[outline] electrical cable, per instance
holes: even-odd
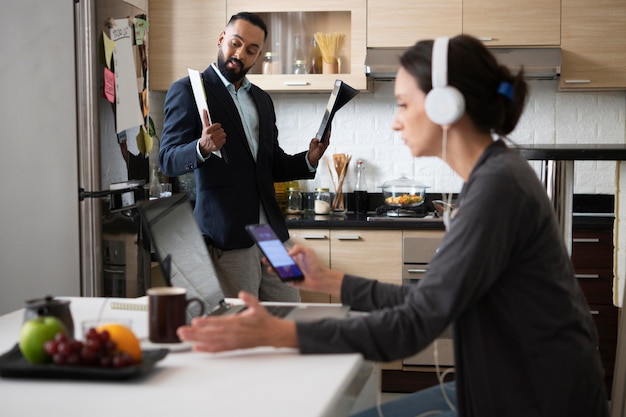
[[[454,372],[454,368],[450,368],[442,373],[440,371],[439,361],[438,354],[438,344],[439,340],[435,338],[434,345],[434,358],[435,366],[437,377],[442,394],[442,396],[447,404],[451,411],[455,411],[456,408],[450,399],[445,389],[444,380],[445,376],[449,373]]]
[[[446,231],[449,229],[450,223],[451,210],[452,200],[452,193],[448,193],[447,196],[442,190],[442,199],[444,203],[443,223]],[[442,145],[442,158],[443,162],[447,163],[446,159],[447,155],[447,138],[448,126],[443,126]]]

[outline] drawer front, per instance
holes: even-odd
[[[427,269],[427,265],[421,264],[403,264],[403,268],[402,277],[404,285],[414,284],[423,277]]]
[[[575,271],[576,277],[580,286],[584,293],[588,303],[593,304],[612,304],[613,270],[608,268],[576,268]]]
[[[604,268],[612,268],[614,252],[612,232],[594,231],[588,232],[574,232],[572,246],[572,261],[575,268],[591,268],[595,267]]]
[[[601,360],[605,373],[605,383],[608,395],[611,395],[616,356],[617,340],[617,333],[619,312],[618,308],[612,305],[606,305],[590,304],[590,309],[597,329],[599,341],[599,349]]]
[[[420,263],[424,264],[429,263],[436,252],[443,237],[444,233],[443,231],[405,231],[403,234],[403,263]]]

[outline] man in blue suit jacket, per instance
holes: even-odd
[[[159,165],[165,174],[172,177],[195,171],[196,197],[195,214],[211,254],[226,297],[236,297],[239,291],[244,290],[267,300],[296,301],[300,300],[298,290],[282,283],[260,262],[262,257],[245,230],[245,225],[268,222],[283,242],[289,238],[284,217],[275,197],[274,182],[314,178],[317,165],[328,145],[329,138],[323,142],[311,138],[309,150],[293,155],[286,154],[279,145],[274,106],[270,96],[258,87],[250,83],[245,75],[262,54],[262,47],[267,35],[267,29],[262,19],[255,14],[243,12],[233,16],[218,39],[218,61],[207,68],[202,75],[210,114],[198,115],[189,77],[174,82],[167,93],[164,110],[164,123],[159,154]],[[212,154],[219,150],[223,156]]]

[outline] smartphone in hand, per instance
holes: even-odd
[[[278,276],[283,281],[299,281],[304,279],[303,273],[297,265],[292,257],[288,254],[287,250],[269,224],[255,224],[246,226],[247,231],[258,246]]]

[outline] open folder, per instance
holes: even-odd
[[[330,130],[332,121],[335,113],[358,94],[358,91],[340,80],[336,80],[326,108],[325,113],[316,136],[317,140],[324,141],[329,130]]]

